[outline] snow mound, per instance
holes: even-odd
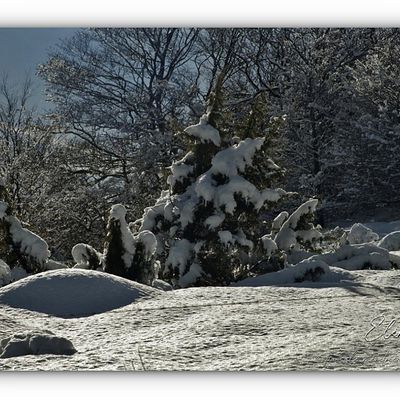
[[[388,250],[382,248],[372,243],[363,243],[365,244],[344,245],[342,246],[334,252],[312,256],[309,260],[314,259],[322,260],[329,265],[348,270],[369,269],[389,269],[392,267],[390,254]]]
[[[268,286],[276,286],[307,282],[337,283],[346,280],[351,280],[353,275],[339,268],[331,267],[321,260],[309,260],[307,259],[295,265],[276,272],[269,273],[254,277],[245,279],[234,284],[231,286],[245,286],[249,287]]]
[[[378,246],[382,248],[386,249],[390,251],[396,251],[400,250],[400,231],[395,231],[385,236],[378,242]]]
[[[367,243],[375,241],[379,239],[379,235],[371,230],[371,229],[360,223],[357,223],[352,226],[348,235],[347,240],[349,244],[358,244]]]
[[[8,358],[29,355],[53,354],[60,355],[72,355],[77,352],[70,340],[63,337],[56,336],[50,332],[49,333],[35,332],[28,332],[26,333],[16,334],[0,341],[0,358]]]
[[[77,269],[61,269],[41,273],[22,279],[0,289],[0,304],[5,304],[10,306],[48,314],[64,318],[79,317],[102,313],[111,310],[125,306],[140,298],[153,296],[161,292],[159,290],[109,274],[97,271]]]

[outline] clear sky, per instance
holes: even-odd
[[[48,52],[52,48],[58,43],[60,39],[67,38],[73,35],[77,28],[0,28],[0,76],[7,74],[10,80],[16,85],[25,79],[26,74],[31,75],[34,81],[34,89],[32,99],[41,110],[46,108],[45,100],[43,92],[44,86],[43,82],[36,76],[36,66],[46,61]]]

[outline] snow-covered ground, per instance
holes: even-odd
[[[90,316],[78,318],[62,318],[0,304],[0,340],[18,333],[47,331],[71,341],[77,352],[72,355],[31,355],[0,359],[0,370],[214,370],[280,370],[371,369],[400,370],[400,361],[397,355],[400,338],[393,337],[383,338],[385,327],[400,315],[400,271],[363,271],[349,272],[351,279],[340,283],[304,283],[288,286],[252,287],[223,287],[193,288],[166,292],[158,291],[146,296],[136,297],[126,306]],[[393,323],[387,332],[395,332],[397,323]],[[372,324],[378,326],[371,333]],[[67,299],[61,299],[64,308]],[[89,299],[91,288],[87,287]]]

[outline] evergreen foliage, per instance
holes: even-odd
[[[239,126],[224,129],[223,95],[221,75],[213,92],[210,97],[206,113],[202,116],[199,124],[190,126],[185,130],[192,142],[186,155],[171,166],[172,173],[168,179],[170,189],[162,192],[161,196],[154,206],[146,209],[141,222],[141,230],[149,229],[158,237],[158,256],[161,262],[161,278],[172,283],[176,288],[197,285],[226,285],[243,276],[244,271],[250,269],[256,258],[256,254],[263,251],[260,237],[262,228],[260,212],[275,206],[276,202],[288,194],[282,189],[271,189],[273,183],[285,172],[270,159],[270,143],[278,133],[284,118],[275,118],[259,136],[253,131],[259,127],[265,116],[262,105],[264,98],[258,95]],[[219,135],[216,141],[216,129]]]

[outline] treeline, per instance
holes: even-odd
[[[5,79],[0,86],[0,136],[1,172],[10,196],[10,203],[17,216],[49,243],[53,257],[69,260],[72,246],[81,241],[99,248],[106,228],[109,210],[113,204],[121,203],[127,205],[129,221],[140,218],[145,207],[151,206],[167,186],[168,166],[183,156],[188,144],[187,135],[180,134],[186,126],[197,122],[204,113],[206,102],[218,82],[222,96],[218,117],[220,129],[227,131],[226,137],[255,137],[268,128],[271,118],[286,116],[279,135],[270,142],[270,154],[286,171],[280,186],[289,191],[297,191],[303,200],[316,195],[320,200],[319,219],[326,223],[334,219],[378,213],[381,208],[396,210],[400,204],[400,160],[398,147],[400,143],[399,33],[397,29],[336,29],[332,28],[292,29],[275,28],[245,29],[112,28],[79,30],[71,39],[61,42],[45,64],[38,66],[38,74],[46,83],[50,111],[42,116],[29,104],[29,81],[19,90],[14,90]]]

